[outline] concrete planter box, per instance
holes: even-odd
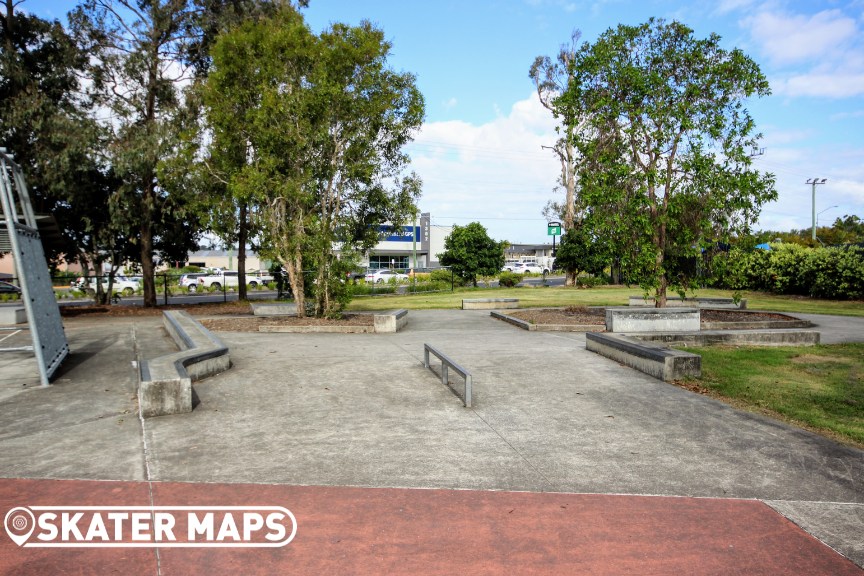
[[[673,332],[700,331],[700,313],[698,309],[690,308],[647,308],[643,309],[633,308],[606,308],[606,331],[611,332]]]
[[[0,325],[21,324],[27,322],[26,310],[22,307],[12,306],[2,306],[0,309]]]

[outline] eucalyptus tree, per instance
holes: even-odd
[[[336,254],[370,247],[377,241],[378,225],[386,221],[397,227],[413,214],[420,185],[417,176],[403,174],[409,158],[401,151],[423,119],[423,102],[410,74],[392,72],[385,64],[390,47],[379,30],[367,23],[354,27],[336,23],[318,37],[309,30],[299,13],[290,6],[282,6],[274,16],[246,22],[219,38],[212,50],[212,67],[203,91],[210,142],[204,155],[208,170],[219,176],[232,197],[249,204],[261,225],[262,252],[284,263],[300,315],[305,314],[304,273],[315,273],[315,314],[336,314],[346,299]]]
[[[703,250],[728,239],[731,233],[746,230],[756,219],[762,204],[776,198],[773,176],[753,169],[751,153],[761,137],[745,105],[748,98],[769,95],[769,84],[756,63],[738,49],[724,49],[717,34],[699,40],[685,24],[653,19],[639,26],[620,25],[603,33],[594,43],[583,43],[568,66],[570,83],[554,104],[571,118],[587,119],[587,130],[576,130],[569,134],[584,160],[579,174],[581,198],[600,222],[594,232],[612,240],[615,253],[621,256],[629,278],[639,281],[645,290],[655,289],[658,308],[665,306],[667,288],[685,291],[691,278],[686,270],[676,269],[673,263],[700,256]]]
[[[573,109],[557,106],[557,99],[567,90],[573,74],[571,64],[575,56],[581,32],[574,29],[569,45],[563,44],[554,60],[548,56],[537,56],[529,70],[529,76],[534,83],[540,103],[550,111],[560,123],[555,128],[560,137],[552,147],[543,146],[552,150],[560,162],[561,168],[560,182],[565,191],[565,199],[563,203],[550,201],[545,210],[545,215],[550,218],[561,218],[565,231],[574,228],[580,207],[577,195],[577,165],[580,159],[574,140],[573,134],[583,129],[586,123],[584,119],[572,115]],[[566,273],[565,283],[569,286],[575,285],[576,276],[569,268]]]
[[[193,246],[196,231],[177,224],[185,218],[182,199],[172,197],[157,177],[159,162],[173,152],[178,142],[175,115],[180,108],[180,86],[190,78],[182,63],[196,12],[188,0],[85,0],[69,15],[70,23],[80,43],[90,54],[90,95],[104,112],[104,126],[111,130],[111,140],[105,151],[108,161],[122,182],[110,200],[120,224],[127,227],[137,244],[143,276],[144,306],[156,306],[154,254],[158,245],[174,245],[179,241],[181,249]],[[179,234],[162,234],[166,229]]]

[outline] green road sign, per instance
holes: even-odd
[[[561,235],[561,227],[560,223],[549,223],[548,228],[547,235],[554,236]]]

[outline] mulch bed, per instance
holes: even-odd
[[[605,312],[601,309],[591,309],[583,307],[569,307],[562,309],[525,309],[509,312],[508,315],[533,324],[566,325],[605,325]],[[701,310],[701,322],[729,322],[788,321],[793,319],[788,316],[780,314],[743,311],[735,310],[712,310]]]
[[[118,305],[68,305],[60,307],[61,317],[144,317],[161,315],[164,310],[184,310],[193,315],[200,316],[239,315],[252,313],[249,303],[243,302],[180,304],[147,308],[140,306]]]
[[[341,319],[311,318],[298,318],[293,316],[261,317],[250,316],[240,317],[203,319],[199,322],[209,330],[224,332],[259,332],[259,327],[265,325],[288,326],[370,326],[374,325],[374,317],[370,314],[345,314]]]

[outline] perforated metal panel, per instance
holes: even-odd
[[[22,171],[5,149],[0,148],[0,197],[5,225],[6,238],[13,254],[18,278],[20,283],[31,336],[43,386],[48,386],[51,377],[70,351],[63,327],[46,260]]]

